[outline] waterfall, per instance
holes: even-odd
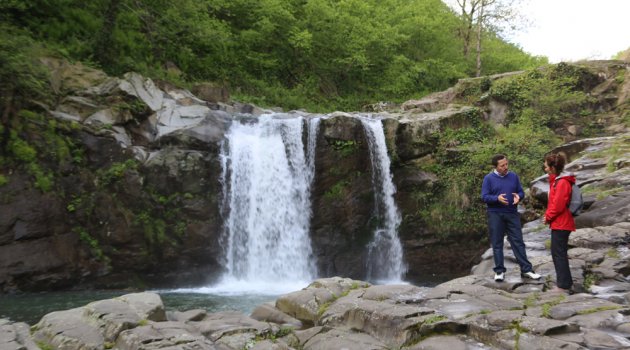
[[[397,230],[401,220],[394,198],[396,190],[392,180],[390,169],[390,161],[387,150],[383,128],[381,120],[362,117],[360,118],[366,133],[372,166],[372,179],[374,191],[375,211],[374,215],[377,219],[377,224],[372,241],[368,244],[367,271],[367,279],[371,281],[390,282],[400,282],[406,270],[403,260],[402,246],[397,234]]]
[[[314,161],[315,143],[319,122],[318,118],[308,119],[306,123],[304,118],[270,114],[261,116],[254,122],[242,123],[236,122],[231,125],[221,149],[221,156],[223,169],[222,178],[224,199],[222,210],[225,220],[223,243],[225,250],[225,261],[226,273],[223,280],[277,287],[283,284],[310,283],[316,274],[309,234],[309,224],[311,215],[310,188],[314,175]],[[308,125],[306,144],[303,140],[304,124]]]

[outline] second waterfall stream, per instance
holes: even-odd
[[[318,277],[309,235],[311,212],[311,186],[315,173],[316,140],[321,118],[290,117],[286,114],[268,114],[255,118],[236,121],[232,124],[221,147],[223,198],[224,232],[222,244],[225,252],[224,262],[226,271],[220,284],[226,284],[245,289],[268,290],[273,293],[300,289]],[[401,245],[396,232],[401,218],[394,200],[394,188],[381,120],[358,116],[364,127],[372,164],[372,180],[375,196],[375,207],[373,211],[379,223],[367,248],[367,280],[378,282],[400,282],[405,271]]]

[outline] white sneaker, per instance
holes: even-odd
[[[533,271],[528,271],[530,272],[523,273],[522,272],[521,277],[536,280],[540,279],[542,277],[541,275],[536,273]]]
[[[502,282],[504,279],[504,272],[500,272],[502,273],[495,273],[494,280],[497,282]]]

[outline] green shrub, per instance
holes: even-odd
[[[330,200],[338,200],[343,198],[346,189],[350,184],[350,182],[346,180],[341,180],[334,184],[329,190],[324,193],[324,198]]]
[[[95,257],[100,261],[109,262],[109,258],[105,256],[104,252],[100,246],[98,239],[92,236],[85,228],[81,227],[77,227],[72,230],[79,234],[79,239],[90,247],[90,250]]]
[[[10,150],[17,160],[21,161],[25,163],[31,163],[36,161],[37,157],[37,151],[29,143],[18,137],[16,133],[12,133],[9,145]]]
[[[166,242],[168,238],[166,232],[167,224],[163,219],[154,217],[147,211],[141,211],[134,219],[134,223],[141,226],[143,229],[145,239],[149,246],[157,246],[161,245]]]
[[[334,150],[338,152],[341,156],[342,157],[347,157],[352,155],[357,151],[359,147],[359,143],[357,141],[351,140],[336,140],[332,141],[332,146]]]
[[[6,107],[10,105],[14,105],[14,111],[18,112],[21,108],[31,105],[33,101],[49,102],[52,98],[49,87],[48,73],[44,67],[38,60],[40,47],[29,37],[29,33],[8,25],[5,21],[0,21],[0,106]]]
[[[115,182],[123,178],[124,174],[129,170],[133,170],[137,169],[138,165],[137,161],[133,159],[129,159],[124,162],[113,163],[107,170],[103,171],[99,171],[99,183],[106,186]]]
[[[568,116],[579,116],[592,98],[583,92],[582,85],[586,84],[580,75],[569,69],[559,69],[555,66],[550,66],[545,71],[533,70],[523,74],[499,80],[493,84],[489,92],[491,96],[509,105],[510,109],[508,121],[512,122],[516,121],[527,122],[540,126],[554,127],[562,120]]]
[[[556,298],[542,305],[542,316],[546,318],[551,318],[551,308],[554,306],[558,305],[558,304],[566,299],[566,296],[562,295],[561,295]]]
[[[583,286],[585,290],[589,290],[591,286],[595,285],[599,282],[600,278],[598,275],[588,272],[590,273],[586,273],[584,277]]]

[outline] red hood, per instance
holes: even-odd
[[[551,174],[549,176],[550,183],[552,183],[554,182],[558,179],[564,179],[568,180],[571,184],[572,185],[576,183],[576,178],[574,174],[572,173],[567,173],[563,172],[559,175]]]

